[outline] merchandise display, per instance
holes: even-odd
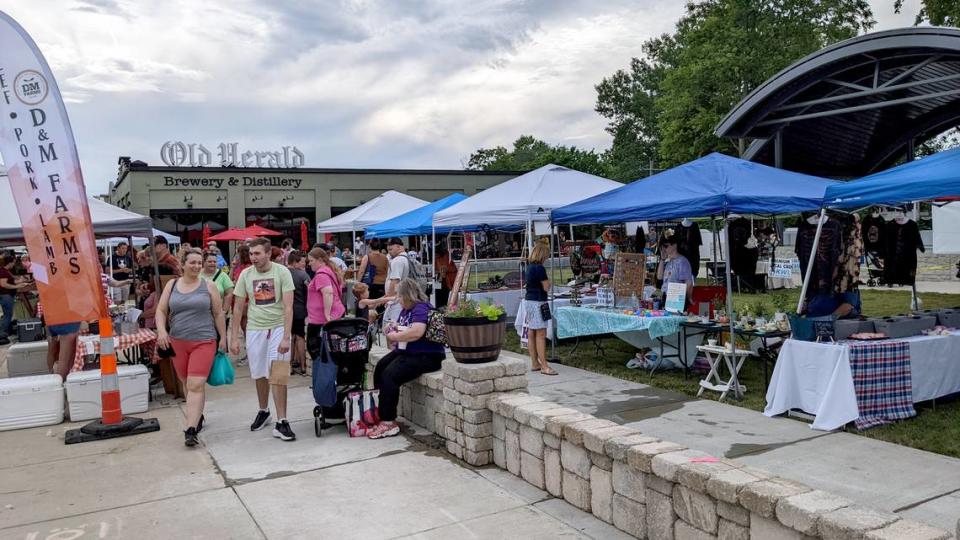
[[[698,275],[700,267],[700,247],[702,243],[702,237],[700,229],[697,223],[685,218],[676,229],[678,242],[677,247],[678,253],[686,258],[690,264],[692,273],[695,277]]]
[[[917,251],[925,252],[925,250],[917,223],[900,215],[886,224],[884,235],[885,240],[884,257],[884,280],[886,284],[909,285],[915,285],[918,258]]]

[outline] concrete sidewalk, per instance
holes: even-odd
[[[758,412],[709,400],[700,400],[669,391],[561,365],[556,367],[561,375],[555,377],[533,374],[529,376],[529,392],[551,401],[635,428],[648,435],[722,457],[735,458],[742,462],[873,507],[898,513],[904,517],[954,531],[960,516],[960,460],[843,432],[828,433],[812,430],[806,423],[786,418],[769,418]]]
[[[343,427],[332,428],[319,439],[313,435],[313,401],[307,377],[293,377],[289,397],[292,425],[299,439],[288,444],[272,437],[269,429],[251,433],[248,427],[256,410],[255,393],[245,367],[239,370],[235,385],[209,389],[202,447],[190,449],[183,447],[183,404],[163,397],[149,412],[138,416],[159,418],[162,431],[135,437],[65,446],[62,433],[81,424],[69,424],[0,433],[0,538],[37,540],[72,538],[122,539],[217,538],[354,538],[371,539],[404,538],[437,539],[456,537],[500,539],[513,536],[534,539],[575,538],[626,538],[622,532],[494,467],[476,469],[450,458],[432,437],[407,429],[402,436],[376,441],[348,437]]]

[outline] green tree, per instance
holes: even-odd
[[[853,37],[875,24],[867,0],[703,0],[689,3],[674,33],[649,40],[641,47],[645,58],[633,60],[629,71],[620,71],[599,83],[596,110],[610,120],[607,130],[614,136],[614,143],[607,155],[611,171],[642,175],[643,164],[635,160],[657,155],[661,166],[671,166],[691,160],[713,151],[736,154],[732,143],[713,136],[714,128],[724,115],[750,91],[779,71],[804,56],[832,43]]]
[[[612,144],[603,157],[610,171],[610,178],[625,181],[633,180],[647,175],[657,159],[657,150],[659,142],[659,134],[654,106],[654,89],[658,86],[663,70],[644,59],[633,58],[629,70],[619,70],[596,86],[598,96],[595,111],[611,121],[605,130],[612,136]]]
[[[920,24],[927,21],[936,26],[956,26],[960,25],[960,3],[956,0],[921,0],[921,8],[916,17],[915,24]],[[895,5],[895,10],[898,14],[902,10],[903,0],[896,0]]]
[[[471,154],[465,168],[469,170],[510,171],[526,171],[535,169],[551,163],[599,176],[607,176],[607,170],[601,156],[592,150],[582,150],[572,146],[551,145],[530,135],[523,135],[514,142],[512,151],[500,146],[492,148],[481,148]]]

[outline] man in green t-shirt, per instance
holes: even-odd
[[[268,404],[269,394],[272,390],[278,418],[273,430],[273,436],[285,441],[296,440],[287,420],[287,384],[290,372],[290,357],[294,286],[290,271],[286,267],[270,262],[271,244],[267,238],[258,238],[249,242],[251,266],[243,270],[237,279],[234,290],[235,301],[231,328],[231,352],[235,355],[239,354],[239,341],[240,321],[247,308],[246,346],[251,376],[255,381],[260,408],[251,427],[251,431],[262,429],[270,419]]]

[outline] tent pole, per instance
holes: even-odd
[[[718,255],[718,241],[716,225],[716,216],[711,216],[712,241],[713,249],[713,259],[714,269],[713,282],[715,285],[717,276],[716,271],[718,267],[719,262]]]
[[[557,228],[553,225],[551,228],[550,241],[551,289],[549,292],[549,298],[551,314],[556,314],[555,301],[556,273],[556,268],[559,257],[554,258],[554,235],[557,234]],[[550,323],[552,331],[551,340],[551,353],[548,362],[559,363],[559,359],[556,354],[556,344],[557,334],[556,317],[552,315]]]
[[[159,302],[160,295],[162,294],[162,290],[160,286],[159,268],[157,260],[155,244],[155,236],[152,227],[150,233],[151,258],[154,271],[153,279],[157,296],[157,301]]]
[[[351,244],[350,249],[353,250],[355,245],[356,239],[356,231],[354,227],[351,231]],[[352,263],[354,272],[354,276],[356,279],[357,261],[357,257],[355,253],[352,260]]]
[[[808,261],[806,272],[803,280],[800,297],[799,296],[796,313],[800,315],[808,288],[812,272],[813,265],[822,231],[825,215],[825,208],[823,208],[820,213],[811,252]]]
[[[436,306],[436,294],[438,286],[438,282],[437,278],[438,274],[436,267],[436,262],[435,258],[436,254],[436,242],[435,238],[436,232],[435,226],[432,225],[431,242],[431,246],[432,274],[433,278],[432,280],[433,284],[431,292],[431,305]],[[449,256],[449,250],[448,252],[448,258]]]
[[[725,270],[727,293],[726,305],[729,319],[729,324],[730,344],[729,353],[735,357],[736,343],[736,336],[734,328],[732,289],[732,281],[730,264],[725,264]],[[731,381],[735,398],[739,400],[741,397],[739,380],[735,369],[733,369],[731,375]],[[725,240],[728,246],[729,253],[729,232],[728,213],[724,211],[724,228]],[[734,360],[734,366],[737,360]]]

